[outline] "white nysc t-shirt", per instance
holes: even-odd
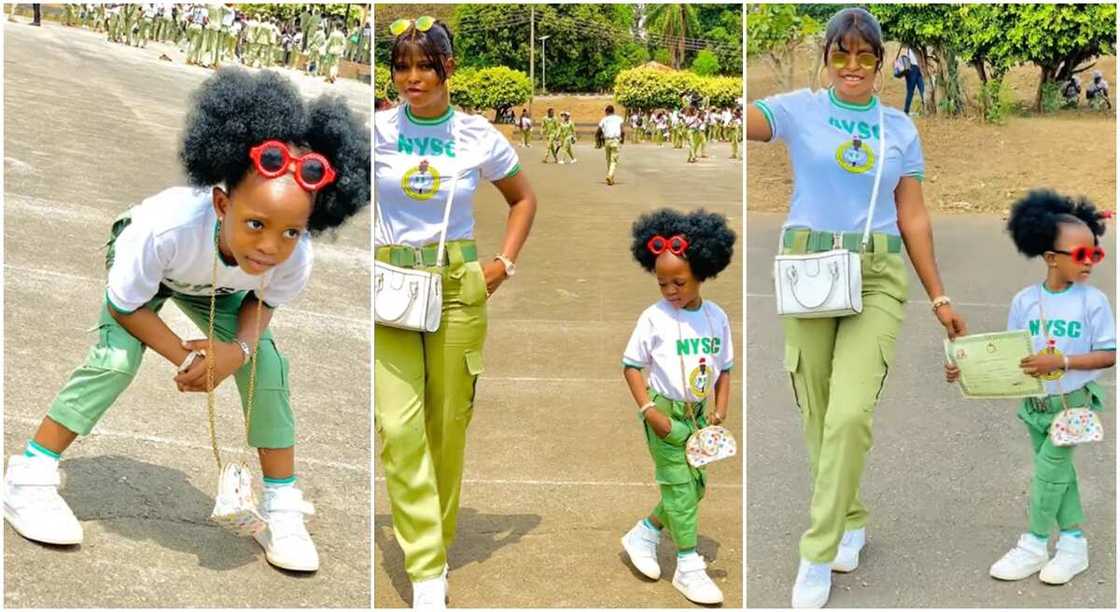
[[[706,299],[696,311],[675,308],[665,300],[661,300],[646,309],[640,316],[623,355],[623,365],[647,370],[649,386],[660,395],[676,401],[698,401],[710,398],[721,373],[729,372],[733,368],[734,356],[730,326],[727,314],[714,302]],[[682,376],[682,358],[684,362],[684,371]]]
[[[217,219],[210,188],[173,187],[165,190],[145,200],[131,210],[131,221],[114,242],[114,260],[108,274],[106,294],[111,306],[122,312],[133,312],[155,297],[161,284],[185,295],[206,296],[211,293]],[[296,298],[304,288],[310,276],[313,258],[309,234],[304,232],[290,257],[265,273],[264,303],[274,309]],[[216,294],[221,295],[248,290],[259,291],[262,277],[249,275],[236,265],[226,265],[219,256]]]

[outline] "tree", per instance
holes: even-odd
[[[396,97],[396,91],[392,84],[391,74],[388,68],[378,64],[374,69],[374,80],[375,98],[380,99],[390,99]]]
[[[714,76],[719,74],[719,62],[714,53],[707,49],[703,49],[698,53],[691,66],[692,71],[699,76]]]
[[[923,108],[955,114],[963,113],[965,106],[964,93],[959,76],[955,34],[960,31],[959,14],[953,5],[934,4],[922,5],[876,4],[869,8],[880,22],[885,39],[898,41],[914,50],[919,57],[920,68],[928,74],[935,74],[934,86],[928,88],[929,102],[923,101]],[[938,94],[943,102],[938,104]]]
[[[532,90],[532,86],[526,74],[503,66],[478,69],[470,67],[455,71],[450,80],[449,87],[452,103],[469,110],[482,109],[494,109],[499,114],[507,108],[524,103],[528,100]]]
[[[1016,56],[1039,67],[1040,75],[1035,102],[1035,109],[1041,112],[1043,88],[1047,83],[1068,81],[1073,75],[1089,69],[1093,65],[1085,63],[1098,56],[1115,52],[1117,6],[1113,4],[1072,5],[1068,4],[1013,4],[1002,7],[1012,18],[1010,25],[1002,33]]]
[[[685,58],[687,43],[686,38],[694,37],[699,28],[696,6],[688,4],[658,4],[647,7],[648,11],[648,18],[647,25],[650,31],[660,36],[663,43],[669,50],[670,64],[674,69],[680,69],[685,63]]]
[[[795,5],[763,4],[750,6],[747,18],[747,56],[760,56],[764,58],[776,76],[782,89],[792,89],[796,49],[820,29],[819,23],[810,17],[798,13]]]

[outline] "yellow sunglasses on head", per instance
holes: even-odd
[[[829,64],[836,70],[842,70],[848,65],[850,54],[844,51],[835,50],[829,53]],[[874,53],[868,52],[862,52],[856,55],[856,63],[865,70],[874,70],[878,64],[878,58]]]
[[[414,27],[418,32],[425,32],[431,29],[437,20],[433,17],[429,16],[422,16],[414,20],[405,18],[396,20],[390,25],[389,29],[392,35],[399,36],[407,31],[410,27]]]

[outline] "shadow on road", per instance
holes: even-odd
[[[106,530],[136,541],[152,541],[165,548],[197,556],[199,567],[216,570],[226,570],[257,562],[261,549],[251,538],[240,538],[208,522],[213,503],[211,494],[197,489],[181,470],[153,464],[122,456],[111,455],[65,460],[62,466],[67,480],[60,492],[81,521],[100,521]]]
[[[469,564],[484,562],[503,547],[516,544],[526,535],[538,526],[542,519],[538,514],[483,514],[472,508],[462,507],[458,516],[458,535],[449,555],[448,563],[451,571]],[[380,514],[375,517],[374,539],[376,547],[383,552],[383,569],[390,578],[394,588],[404,601],[411,601],[411,585],[404,568],[403,552],[400,548],[393,533],[391,514]]]

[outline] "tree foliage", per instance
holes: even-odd
[[[749,6],[747,17],[747,56],[759,56],[763,58],[774,73],[783,90],[792,88],[795,65],[796,50],[821,29],[820,23],[811,17],[800,13],[794,4],[759,4]]]
[[[734,105],[737,99],[742,96],[742,79],[737,77],[703,77],[687,71],[669,71],[644,68],[637,68],[620,72],[614,84],[614,98],[617,103],[628,109],[648,110],[658,108],[675,108],[680,106],[682,95],[687,95],[702,99],[707,98],[711,105],[723,107]]]

